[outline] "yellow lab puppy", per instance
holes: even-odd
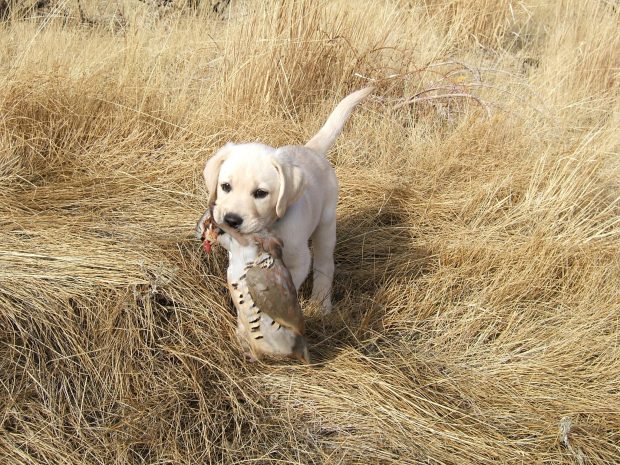
[[[339,103],[318,133],[304,146],[287,146],[275,148],[260,143],[227,144],[208,160],[203,173],[209,194],[209,205],[213,205],[213,215],[216,222],[234,228],[242,234],[251,234],[269,228],[283,241],[283,262],[290,272],[297,290],[310,272],[311,256],[308,244],[312,238],[314,261],[314,277],[312,298],[321,303],[326,313],[331,310],[331,289],[334,271],[333,253],[336,241],[336,207],[338,195],[338,183],[333,169],[325,155],[341,131],[353,108],[374,90],[369,87],[350,94]]]

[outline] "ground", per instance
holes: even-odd
[[[7,464],[387,463],[480,464],[488,463],[561,464],[617,463],[620,456],[620,163],[620,5],[614,0],[467,0],[297,1],[168,2],[22,1],[0,1],[0,417],[0,462]],[[377,86],[373,97],[359,106],[329,156],[340,179],[334,313],[325,317],[308,301],[309,285],[301,293],[314,365],[246,363],[234,337],[235,319],[225,288],[225,256],[220,250],[207,257],[191,233],[207,202],[201,172],[207,158],[226,142],[260,141],[274,146],[307,142],[343,95],[369,84]]]

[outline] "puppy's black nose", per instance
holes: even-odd
[[[224,220],[226,224],[230,226],[230,227],[237,228],[243,223],[243,219],[238,215],[233,213],[228,213],[224,216]]]

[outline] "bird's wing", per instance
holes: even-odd
[[[206,223],[211,221],[210,209],[207,209],[198,222],[195,229],[195,238],[198,240],[204,240],[205,230],[206,232],[207,225]]]
[[[275,260],[273,265],[267,269],[256,266],[249,268],[246,273],[246,281],[249,292],[254,302],[258,308],[282,326],[286,327],[301,335],[304,331],[303,315],[297,298],[297,294],[288,269],[279,260]]]

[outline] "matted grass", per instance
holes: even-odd
[[[0,26],[0,462],[4,464],[401,463],[465,464],[504,463],[617,463],[620,459],[620,238],[618,164],[620,141],[620,6],[612,0],[521,1],[493,0],[231,2],[213,10],[206,2],[197,10],[128,0],[124,3],[52,1],[43,9],[14,10]],[[324,317],[303,298],[314,366],[245,364],[234,337],[235,317],[225,289],[223,252],[206,257],[191,232],[207,201],[200,173],[207,158],[226,141],[259,141],[273,145],[303,143],[316,132],[340,97],[371,82],[377,86],[376,96],[358,107],[330,155],[341,183],[334,314]]]

